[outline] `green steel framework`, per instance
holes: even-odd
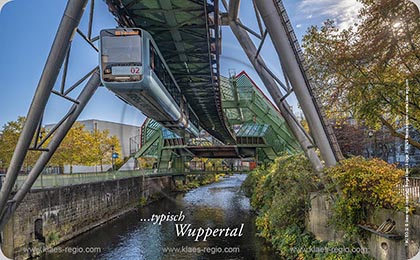
[[[238,139],[238,145],[241,145],[241,141],[245,137],[259,136],[263,130],[266,141],[276,150],[276,154],[283,152],[293,153],[300,150],[300,146],[287,126],[279,111],[245,72],[243,71],[236,76],[229,79],[223,78],[221,82],[222,99],[223,108],[230,125],[241,125],[241,128],[237,131],[236,135]],[[273,130],[273,134],[269,133]]]
[[[285,123],[283,118],[277,109],[245,72],[241,72],[238,76],[229,78],[221,77],[221,83],[222,105],[227,121],[231,127],[235,129],[237,139],[237,143],[235,149],[247,148],[256,149],[255,154],[259,161],[273,160],[282,153],[287,153],[291,154],[301,151],[299,145]],[[208,150],[213,146],[217,149],[223,149],[223,147],[230,147],[214,141],[201,137],[196,139],[186,140],[161,127],[158,123],[150,119],[146,119],[141,129],[141,142],[140,147],[134,155],[136,158],[141,157],[151,157],[159,159],[160,170],[165,170],[168,165],[168,161],[175,157],[184,157],[184,162],[186,157],[192,158],[194,154],[192,151],[198,147],[204,148]]]

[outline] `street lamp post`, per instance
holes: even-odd
[[[112,155],[111,160],[112,158],[112,169],[113,171],[117,170],[115,168],[115,159],[118,159],[119,158],[119,154],[116,152],[115,151],[115,146],[113,145],[111,145]]]
[[[111,157],[112,161],[112,171],[114,171],[114,149],[115,149],[114,145],[111,145],[111,149],[112,153]]]

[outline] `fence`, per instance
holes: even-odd
[[[172,175],[176,175],[177,173],[172,171],[164,172],[158,172],[157,169],[147,169],[145,170],[123,171],[97,172],[98,173],[83,173],[61,174],[41,174],[33,184],[32,189],[52,188],[55,187],[76,185],[81,184],[95,182],[100,182],[104,181],[128,178],[146,176],[155,176],[153,177]],[[207,173],[230,172],[245,172],[249,169],[246,167],[236,167],[232,168],[222,167],[208,167],[210,168],[205,170],[201,169],[196,169],[182,174],[195,173]],[[28,175],[18,175],[14,188],[15,191],[22,186],[27,176]],[[5,174],[0,174],[0,185],[3,185]]]
[[[404,196],[407,194],[410,200],[416,202],[416,203],[420,203],[420,177],[411,177],[409,178],[408,179],[408,185],[406,188],[406,179],[404,178],[402,179],[402,183],[400,187],[400,190]]]
[[[149,175],[154,172],[151,170],[140,170],[136,171],[121,171],[109,172],[87,173],[60,174],[41,174],[37,179],[33,185],[31,189],[37,189],[64,186],[74,185],[93,182],[97,182],[120,179],[143,176],[144,175]],[[23,183],[28,175],[19,175],[14,186],[14,190],[17,190]],[[4,181],[4,175],[0,175],[1,181],[2,185]]]

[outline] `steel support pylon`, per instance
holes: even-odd
[[[316,104],[313,96],[309,91],[308,83],[305,78],[304,72],[299,64],[299,59],[289,40],[289,37],[284,24],[280,15],[280,11],[274,0],[257,0],[255,3],[273,43],[281,62],[284,66],[284,70],[292,85],[294,91],[307,121],[316,145],[317,145],[325,162],[326,166],[334,166],[337,162],[336,157],[328,136],[327,135],[327,130],[323,124],[319,109]]]
[[[316,152],[310,139],[305,134],[299,124],[292,111],[290,111],[290,107],[286,100],[283,99],[283,96],[275,81],[267,71],[263,67],[265,63],[261,56],[257,54],[257,49],[245,29],[237,25],[236,21],[231,21],[229,25],[232,31],[236,37],[255,69],[280,111],[290,129],[299,142],[302,149],[316,171],[321,173],[323,166]]]
[[[60,144],[84,108],[99,86],[100,84],[99,70],[96,70],[91,77],[78,97],[77,100],[80,104],[74,104],[69,110],[69,117],[61,124],[52,137],[47,147],[47,151],[43,152],[26,178],[23,184],[10,201],[9,205],[2,213],[0,220],[0,230],[2,230],[5,225],[32,186],[57,149]]]
[[[26,118],[24,126],[13,155],[4,182],[0,191],[0,212],[5,213],[13,203],[13,201],[8,201],[10,195],[32,140],[39,125],[47,103],[62,66],[76,30],[79,24],[88,0],[69,0],[66,7],[47,60]],[[4,222],[0,227],[0,231],[4,225]]]

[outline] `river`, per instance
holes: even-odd
[[[219,182],[200,187],[185,193],[174,194],[140,209],[133,211],[122,216],[82,235],[60,246],[60,248],[70,248],[72,253],[63,253],[51,252],[41,257],[42,260],[98,259],[103,260],[119,260],[123,259],[132,260],[199,260],[214,259],[245,260],[271,260],[276,258],[273,252],[256,236],[255,217],[251,210],[249,201],[240,190],[240,186],[247,175],[234,175]],[[178,235],[175,224],[196,228],[211,229],[216,236],[210,236],[203,242],[203,235],[196,240],[197,236],[191,237]],[[172,221],[162,222],[160,225],[148,220],[152,218],[153,214],[158,215],[163,214],[181,217],[178,222]],[[100,251],[95,253],[79,253],[83,250]],[[230,228],[229,232],[219,230]]]

